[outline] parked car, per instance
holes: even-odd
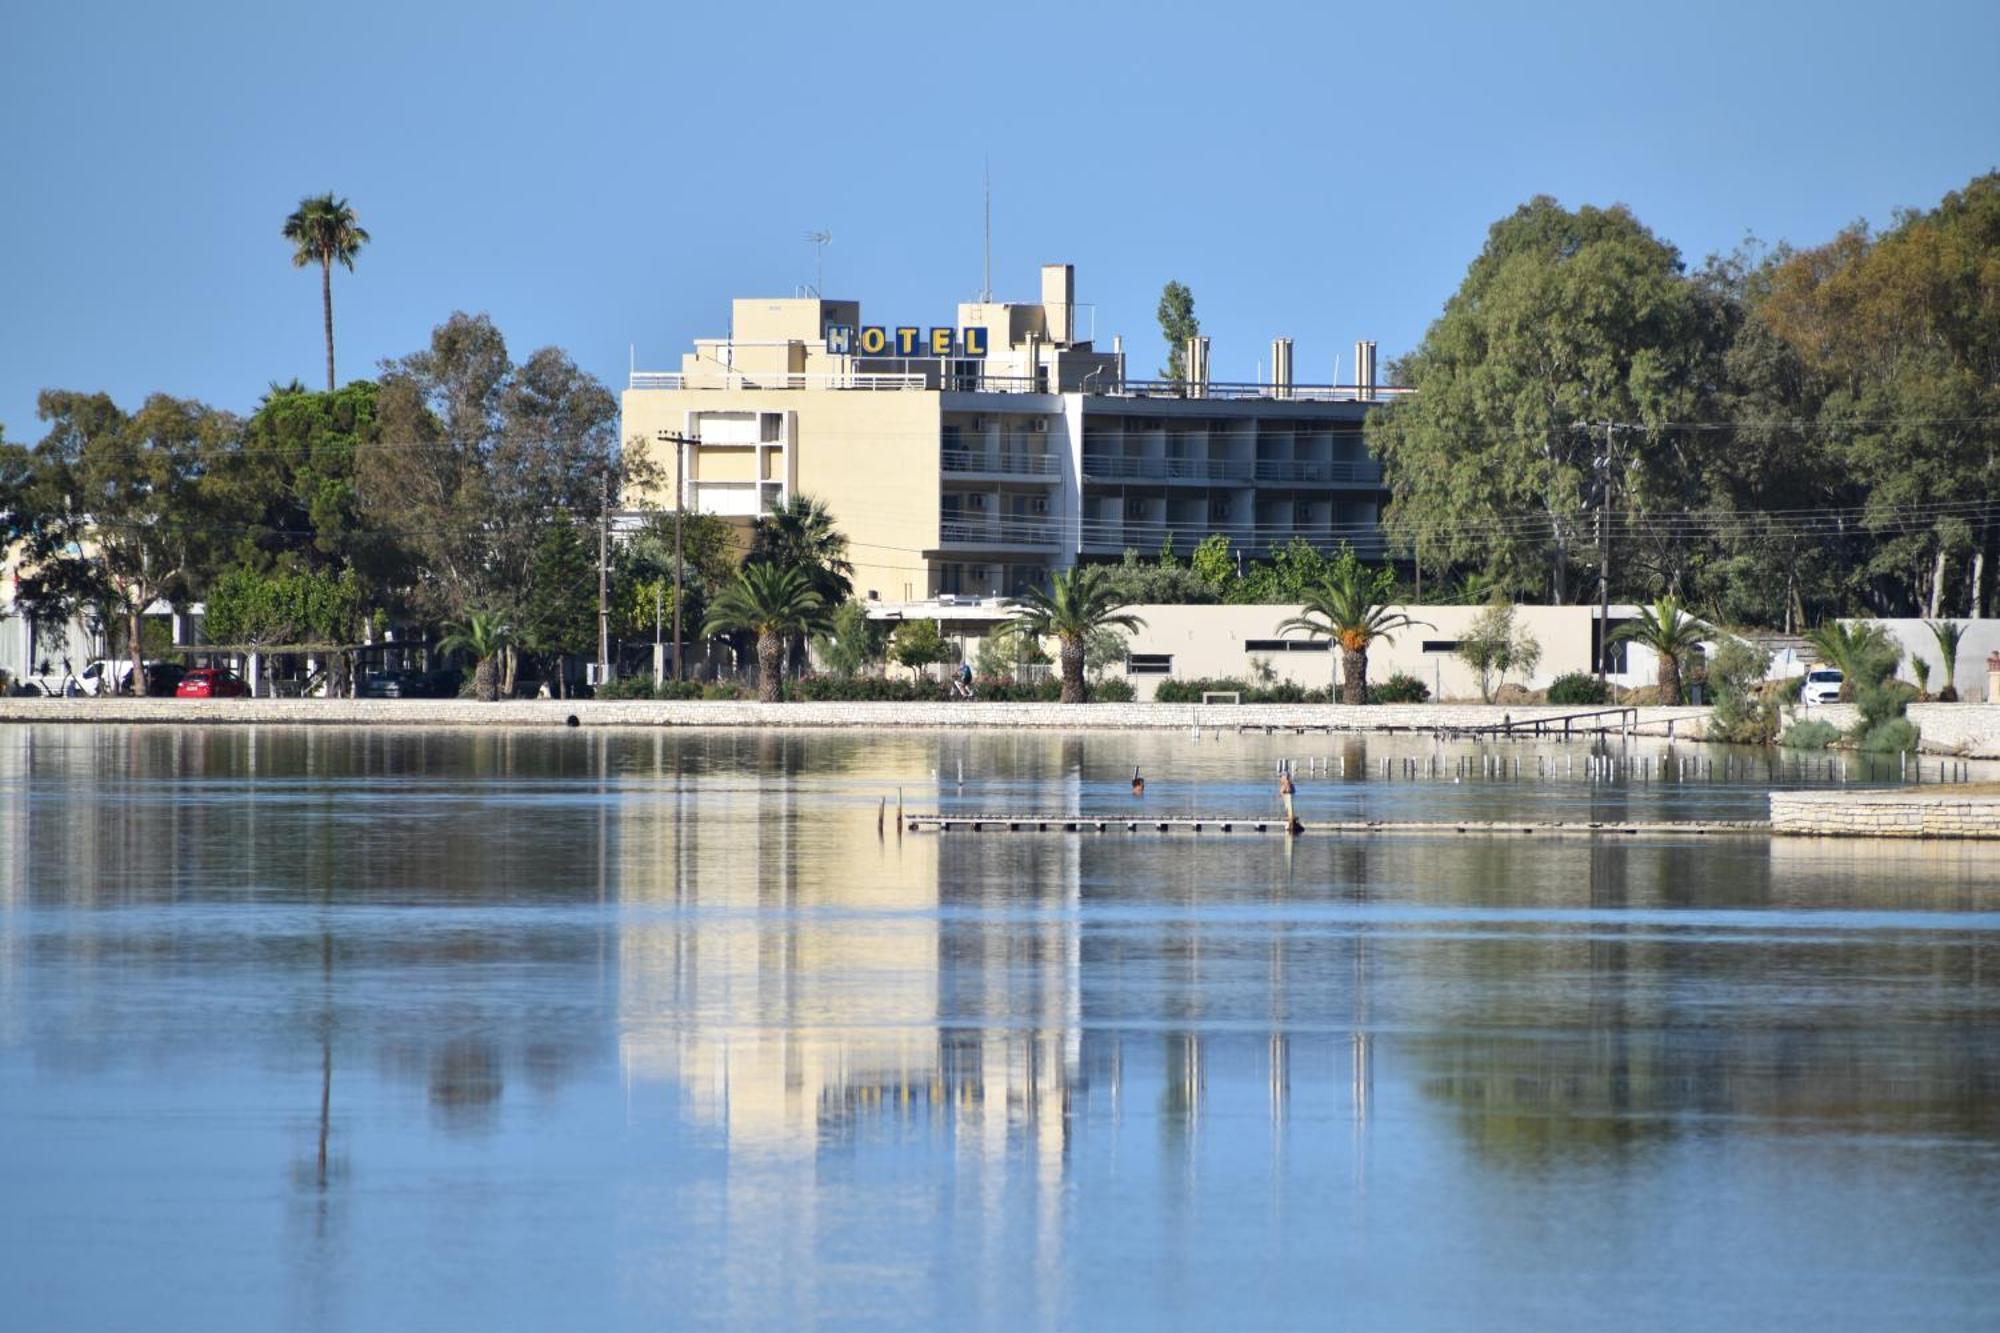
[[[232,671],[222,668],[200,668],[188,672],[180,682],[175,692],[178,698],[207,698],[246,697],[249,692],[246,683]]]
[[[133,674],[129,659],[97,659],[88,664],[76,679],[83,694],[95,696],[133,693]],[[172,697],[186,669],[174,663],[146,661],[148,695],[156,697]]]
[[[1808,671],[1801,687],[1801,701],[1808,706],[1838,702],[1844,679],[1842,672],[1836,668],[1820,667]]]
[[[362,698],[385,699],[420,697],[421,674],[409,671],[385,670],[367,672],[360,692]]]

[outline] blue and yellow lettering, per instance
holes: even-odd
[[[984,357],[987,353],[987,328],[974,326],[961,329],[961,342],[962,354],[967,357]]]
[[[929,348],[931,356],[940,357],[949,357],[953,352],[954,330],[949,327],[932,327],[929,332]]]
[[[907,358],[918,355],[920,330],[912,326],[899,326],[895,331],[896,355]]]
[[[851,326],[839,325],[829,325],[826,330],[826,351],[831,355],[850,355],[853,349],[854,337],[854,330]]]
[[[888,346],[887,330],[881,326],[865,326],[860,330],[859,345],[863,355],[872,356],[884,355]]]

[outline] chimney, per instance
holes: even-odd
[[[1205,397],[1208,381],[1210,338],[1197,335],[1188,338],[1184,360],[1185,387],[1188,397]]]
[[[1290,398],[1293,385],[1293,344],[1290,338],[1274,338],[1271,345],[1272,384],[1275,398]]]
[[[1376,342],[1364,340],[1355,343],[1355,377],[1358,400],[1371,401],[1375,398],[1374,390],[1376,383]]]
[[[1057,347],[1068,347],[1073,340],[1074,265],[1064,264],[1049,264],[1041,267],[1041,300],[1050,341]]]

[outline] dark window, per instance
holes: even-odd
[[[1128,674],[1170,674],[1172,669],[1172,654],[1130,654],[1127,659],[1126,667]]]
[[[1422,642],[1421,649],[1422,653],[1455,653],[1461,645],[1461,641],[1453,640],[1426,640]]]
[[[1331,645],[1329,640],[1311,639],[1261,639],[1244,641],[1245,652],[1328,652]]]

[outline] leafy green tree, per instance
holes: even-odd
[[[242,428],[236,418],[196,402],[156,394],[129,417],[105,395],[44,390],[37,409],[51,429],[34,453],[32,490],[44,499],[40,520],[25,547],[17,601],[43,621],[60,622],[89,609],[122,626],[137,690],[145,692],[141,617],[155,601],[181,602],[201,572],[212,566],[219,536],[233,526],[234,516],[219,510],[200,484],[212,459],[235,448]]]
[[[946,660],[949,651],[937,621],[929,619],[916,619],[903,622],[895,631],[890,652],[897,662],[920,675],[930,666]]]
[[[1056,637],[1062,680],[1061,702],[1082,703],[1085,699],[1086,645],[1091,634],[1102,630],[1131,631],[1144,627],[1142,619],[1123,610],[1127,604],[1118,600],[1100,566],[1079,566],[1052,575],[1048,589],[1033,589],[1016,601],[1014,619],[1020,630],[1043,638]]]
[[[1670,422],[1692,420],[1718,346],[1677,252],[1621,207],[1568,209],[1539,196],[1495,224],[1461,285],[1415,351],[1393,368],[1396,379],[1416,391],[1372,413],[1367,432],[1394,495],[1384,524],[1407,550],[1421,541],[1426,562],[1478,567],[1513,589],[1545,585],[1556,602],[1570,600],[1572,566],[1593,532],[1586,506],[1599,492],[1598,458],[1606,449],[1603,422],[1620,423],[1610,480],[1614,501],[1632,508],[1686,508],[1694,478],[1688,439],[1670,429]]]
[[[302,268],[317,262],[322,268],[322,288],[328,394],[336,389],[331,281],[331,268],[336,261],[353,272],[355,256],[371,238],[368,232],[359,226],[355,213],[347,201],[330,194],[306,197],[283,224],[282,236],[294,244],[293,265]]]
[[[1710,632],[1702,623],[1686,613],[1676,598],[1664,595],[1653,606],[1642,606],[1637,617],[1612,632],[1610,642],[1626,640],[1638,643],[1654,651],[1658,659],[1659,703],[1665,706],[1679,706],[1682,701],[1681,683],[1684,666]]]
[[[1980,176],[1929,211],[1905,213],[1880,237],[1857,225],[1823,246],[1789,255],[1775,268],[1757,314],[1826,385],[1817,421],[1865,495],[1864,525],[1874,536],[1860,593],[1880,612],[1917,609],[1933,620],[1943,613],[1952,566],[1967,568],[1967,613],[1978,615],[1985,603],[2000,533],[1990,521],[1975,527],[1964,518],[1969,507],[2000,491],[2000,229],[2000,171]],[[1931,516],[1913,523],[1912,510]]]
[[[1012,678],[1025,675],[1024,668],[1047,664],[1049,659],[1040,642],[1034,635],[1017,631],[1015,622],[1009,621],[997,626],[980,641],[976,664],[978,672],[983,676]]]
[[[1768,650],[1733,635],[1724,636],[1708,668],[1707,680],[1713,692],[1713,715],[1707,734],[1710,738],[1728,743],[1768,745],[1777,739],[1781,721],[1779,702],[1765,686],[1771,659]]]
[[[362,608],[358,581],[351,570],[340,574],[266,573],[238,567],[214,579],[206,594],[204,628],[208,641],[218,644],[272,646],[310,644],[331,645],[351,643]]]
[[[1168,349],[1167,363],[1160,371],[1161,378],[1176,385],[1184,383],[1187,377],[1185,354],[1187,340],[1200,334],[1200,325],[1194,309],[1194,299],[1189,288],[1176,280],[1170,280],[1163,289],[1157,309],[1158,322]]]
[[[1119,602],[1129,605],[1156,604],[1205,604],[1219,600],[1218,590],[1210,585],[1192,568],[1145,559],[1135,550],[1127,550],[1118,564],[1099,565],[1105,585]]]
[[[733,583],[723,589],[712,602],[702,632],[711,635],[745,632],[756,635],[759,701],[776,703],[781,695],[783,650],[786,637],[810,633],[825,624],[825,605],[803,571],[772,564],[746,564]]]
[[[1319,586],[1308,591],[1300,613],[1281,622],[1277,628],[1281,635],[1297,631],[1314,638],[1327,638],[1339,644],[1341,655],[1341,694],[1343,704],[1358,705],[1369,703],[1367,681],[1368,650],[1376,640],[1392,641],[1396,631],[1424,624],[1381,603],[1395,579],[1389,569],[1366,570],[1345,547]]]
[[[448,627],[449,632],[435,645],[442,656],[465,652],[475,659],[474,684],[475,699],[482,702],[495,702],[501,695],[499,668],[500,659],[515,641],[512,629],[499,615],[476,610],[461,624]]]
[[[1509,673],[1517,669],[1525,676],[1532,674],[1541,658],[1541,647],[1525,627],[1517,624],[1513,604],[1497,596],[1474,620],[1460,640],[1455,654],[1476,673],[1483,702],[1490,704]]]
[[[1227,600],[1240,604],[1299,604],[1335,573],[1339,562],[1344,558],[1351,559],[1346,547],[1331,556],[1301,538],[1293,538],[1285,546],[1273,549],[1269,559],[1253,562],[1241,578],[1230,584],[1226,590]]]
[[[821,660],[832,673],[843,678],[852,678],[882,661],[889,638],[888,628],[885,622],[870,619],[863,604],[850,598],[833,611],[826,631],[815,639],[815,647]]]
[[[617,399],[558,348],[541,348],[517,366],[509,357],[504,339],[487,317],[458,313],[435,329],[427,349],[384,365],[377,396],[377,430],[357,448],[356,479],[363,520],[377,531],[395,533],[408,558],[399,595],[418,611],[443,620],[461,620],[475,607],[525,624],[522,602],[545,531],[561,515],[596,518],[614,491],[623,465],[616,447]]]
[[[657,630],[670,637],[674,614],[675,520],[670,511],[650,514],[630,539],[614,546],[612,554],[612,633],[622,638],[651,639]],[[716,592],[735,579],[736,543],[729,522],[714,515],[686,512],[680,526],[684,634],[697,631]]]
[[[597,567],[596,552],[586,549],[583,537],[567,514],[557,513],[543,532],[530,571],[529,583],[521,598],[517,637],[520,646],[543,660],[545,675],[555,675],[559,689],[566,691],[567,676],[562,669],[564,659],[594,654],[598,633],[596,599]]]
[[[1211,533],[1195,546],[1190,557],[1189,568],[1203,586],[1219,592],[1236,579],[1237,571],[1228,536],[1221,533]]]
[[[1960,699],[1955,687],[1955,673],[1956,663],[1966,627],[1962,623],[1946,620],[1926,622],[1937,645],[1943,671],[1944,684],[1937,696],[1938,702],[1956,702]]]

